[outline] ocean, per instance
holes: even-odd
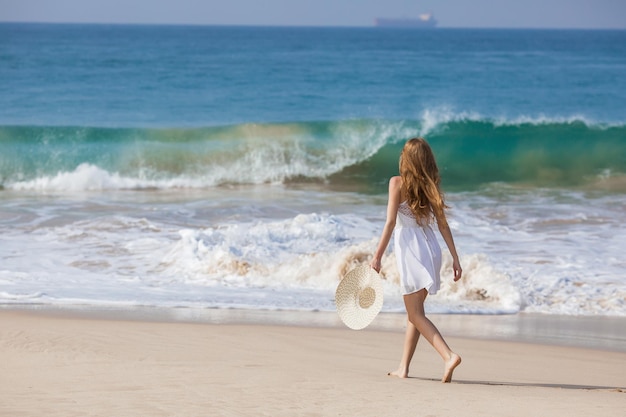
[[[626,316],[626,66],[626,31],[331,28],[27,24],[0,24],[0,305],[159,307],[304,311],[334,311],[334,291],[345,272],[372,257],[384,223],[387,181],[398,172],[398,155],[406,139],[423,135],[431,144],[439,162],[451,225],[464,271],[463,281],[453,284],[450,255],[444,250],[441,291],[427,300],[427,311],[437,313],[487,314],[542,313],[555,315]],[[404,311],[391,247],[383,260],[386,312]]]

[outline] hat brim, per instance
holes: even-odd
[[[368,326],[375,318],[382,308],[383,302],[383,288],[382,281],[378,273],[368,265],[362,265],[355,268],[346,274],[337,287],[335,295],[335,301],[338,314],[343,323],[348,327],[355,330],[359,330]]]

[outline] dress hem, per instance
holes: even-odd
[[[430,283],[432,284],[428,287],[422,287],[418,289],[412,290],[408,292],[402,292],[402,295],[410,295],[420,291],[423,289],[426,289],[429,295],[435,295],[438,291],[438,289],[433,292],[430,291],[430,286],[431,288],[434,284],[435,283]]]

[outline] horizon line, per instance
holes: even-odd
[[[227,27],[272,28],[344,28],[365,29],[370,28],[388,31],[402,30],[413,31],[431,31],[441,29],[465,29],[488,30],[613,30],[615,31],[626,30],[626,27],[579,27],[525,26],[445,26],[447,25],[424,28],[399,27],[397,28],[376,26],[375,23],[368,25],[335,25],[313,24],[296,24],[292,25],[284,24],[270,24],[216,23],[150,22],[110,22],[88,21],[76,21],[2,20],[0,18],[0,24],[32,24],[55,25],[75,25],[130,26],[172,26]]]

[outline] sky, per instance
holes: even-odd
[[[327,26],[372,26],[376,17],[417,17],[420,13],[432,12],[439,23],[439,27],[486,28],[570,28],[593,29],[626,29],[626,0],[388,0],[0,0],[0,21],[9,22],[116,23],[169,24]]]

